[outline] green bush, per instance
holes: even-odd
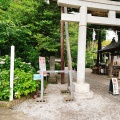
[[[60,70],[60,63],[55,63],[55,70]]]
[[[30,72],[31,70],[31,73],[37,72],[35,70],[31,65],[31,63],[22,62],[21,58],[15,58],[14,68],[19,68],[20,70],[24,70],[26,72]],[[3,69],[8,70],[10,69],[10,56],[6,55],[7,56],[2,56],[1,60],[2,59],[4,59],[5,64],[1,65],[0,66],[0,70],[5,70]]]
[[[10,76],[9,78],[10,71],[8,70],[4,70],[0,72],[0,100],[5,100],[9,99],[10,93],[10,85],[8,84],[10,84],[9,80],[10,82]]]
[[[33,80],[33,75],[36,71],[35,70],[31,65],[32,64],[28,63],[22,62],[20,58],[16,59],[15,58],[15,62],[14,79],[14,98],[21,98],[23,96],[27,96],[28,94],[33,92],[36,91],[36,86],[37,88],[40,83],[41,82],[37,82]],[[5,64],[0,65],[0,100],[8,100],[10,95],[10,57],[8,56],[3,56],[2,58],[3,60],[4,58]]]
[[[15,69],[14,74],[15,74],[14,85],[14,97],[17,98],[21,98],[21,96],[25,96],[28,95],[28,94],[33,92],[36,91],[36,87],[37,87],[36,81],[33,80],[33,74],[32,76],[31,72],[27,72],[27,73],[23,70]]]

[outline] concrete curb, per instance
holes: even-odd
[[[32,95],[27,95],[29,96],[22,97],[22,98],[11,101],[0,101],[0,107],[4,107],[9,108],[19,104],[23,102],[28,99],[32,98]]]

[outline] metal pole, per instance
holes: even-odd
[[[63,73],[67,72],[69,76],[70,80],[70,92],[71,96],[73,96],[73,92],[72,81],[72,70],[56,70],[58,71],[54,70],[47,70],[43,72],[50,73],[54,73],[52,72],[59,73]]]
[[[43,91],[44,87],[43,84],[44,86],[43,82],[44,78],[43,73],[43,71],[41,71],[41,100],[43,100]]]
[[[61,21],[61,70],[64,70],[64,23],[65,22]],[[64,73],[61,73],[61,84],[64,84],[65,83],[64,78],[65,77]],[[61,7],[61,13],[63,13],[63,7]]]
[[[72,80],[72,70],[69,71],[70,84],[70,93],[73,98],[73,93]]]

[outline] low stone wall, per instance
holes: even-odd
[[[27,95],[29,96],[22,97],[22,98],[11,101],[6,102],[8,101],[0,101],[0,107],[5,107],[9,108],[19,104],[28,99],[32,98],[32,95]]]

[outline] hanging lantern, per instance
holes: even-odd
[[[118,36],[117,31],[116,29],[115,36],[115,41],[118,42]]]

